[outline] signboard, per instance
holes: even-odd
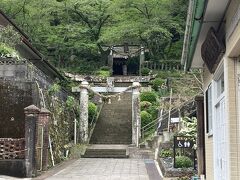
[[[179,123],[180,119],[181,118],[177,117],[175,118],[171,118],[171,123]]]
[[[175,166],[176,162],[176,158],[177,150],[181,152],[180,154],[184,156],[188,156],[193,161],[193,165],[194,169],[196,169],[197,161],[196,163],[197,158],[196,157],[196,153],[194,149],[193,150],[194,142],[192,138],[193,137],[185,136],[174,136],[174,144],[173,153],[174,163],[174,167],[177,167]],[[186,152],[187,150],[188,152],[188,153]]]
[[[207,66],[207,67],[211,73],[215,73],[214,72],[216,68],[223,56],[225,52],[225,47],[222,41],[220,40],[219,40],[213,28],[210,28],[210,29],[207,34],[206,38],[201,48],[201,55],[203,60]]]
[[[194,142],[188,137],[180,136],[176,136],[174,139],[174,144],[175,148],[192,148],[194,144]]]

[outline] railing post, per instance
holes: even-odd
[[[88,140],[88,97],[88,92],[87,88],[89,84],[87,81],[83,81],[81,84],[80,91],[80,125],[79,129],[80,133],[80,140],[82,143],[86,143]]]
[[[141,86],[139,82],[133,82],[132,99],[132,144],[137,145],[135,146],[139,147],[139,139],[141,135],[141,124],[140,107],[140,86]]]
[[[24,107],[25,119],[25,159],[26,173],[26,177],[32,177],[36,172],[35,152],[36,142],[36,125],[37,123],[40,110],[35,105],[31,105],[25,108]]]

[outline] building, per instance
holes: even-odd
[[[203,72],[204,106],[204,124],[205,152],[201,158],[205,159],[204,168],[201,173],[204,174],[207,180],[240,180],[240,83],[239,85],[240,72],[240,0],[190,0],[187,21],[182,59],[182,63],[187,71],[191,68],[202,68]]]
[[[49,123],[49,111],[45,109],[48,108],[54,114],[55,107],[50,105],[54,101],[64,109],[55,122],[58,132],[62,132],[63,138],[56,136],[59,140],[68,139],[59,146],[61,147],[70,142],[73,135],[73,122],[76,117],[75,112],[69,115],[64,105],[69,95],[73,96],[73,94],[67,91],[62,88],[50,97],[48,92],[54,84],[65,80],[67,79],[43,57],[32,45],[27,35],[23,32],[0,10],[0,26],[2,27],[11,26],[20,35],[21,41],[15,48],[20,55],[19,59],[9,56],[8,57],[0,55],[0,139],[0,175],[7,175],[19,177],[29,177],[37,174],[38,170],[46,170],[48,165],[48,148],[51,144],[56,147],[57,142],[50,133],[48,134],[48,125],[46,125],[44,131],[39,132],[40,124],[43,128],[43,122]],[[44,116],[37,116],[33,122],[33,126],[29,126],[26,113],[30,107],[30,109],[42,114],[47,113],[48,115]],[[32,132],[32,143],[28,143],[30,140],[29,132]],[[44,136],[46,140],[39,141],[38,138]],[[64,124],[64,118],[69,125]],[[51,164],[57,163],[55,159]],[[42,148],[40,153],[38,146]],[[52,128],[55,123],[51,123]],[[36,108],[37,105],[41,109]],[[65,126],[67,130],[64,132]],[[42,153],[44,155],[38,155]]]

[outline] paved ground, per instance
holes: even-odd
[[[153,160],[141,159],[115,159],[87,158],[83,158],[76,161],[51,177],[45,178],[48,180],[66,180],[70,179],[77,180],[159,180],[161,179],[158,173],[157,169]]]

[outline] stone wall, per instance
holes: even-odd
[[[24,127],[25,123],[24,118],[24,113],[23,109],[33,103],[33,96],[32,83],[30,82],[9,81],[0,80],[0,134],[0,138],[20,138],[24,137]]]
[[[73,134],[73,122],[76,117],[78,112],[73,108],[68,107],[66,103],[68,97],[73,95],[61,88],[55,92],[50,94],[49,89],[59,80],[55,79],[52,79],[46,74],[41,71],[35,66],[26,60],[19,60],[8,58],[0,58],[0,131],[0,138],[24,138],[25,132],[25,121],[24,108],[32,104],[40,108],[48,108],[51,112],[49,122],[49,126],[51,142],[53,149],[54,162],[57,163],[65,159],[64,154],[65,148],[63,147],[72,140]],[[11,162],[1,161],[0,166],[6,165],[10,172],[18,172],[17,168],[21,166],[20,170],[25,168],[22,164],[22,162],[15,162],[15,160],[11,160]],[[45,145],[43,145],[49,147],[48,137],[44,137]],[[47,165],[46,159],[43,163],[45,170],[47,166],[52,166],[52,162]],[[13,173],[8,175],[24,176],[24,174]],[[40,162],[37,162],[37,166],[39,166]],[[3,174],[2,170],[0,174]]]

